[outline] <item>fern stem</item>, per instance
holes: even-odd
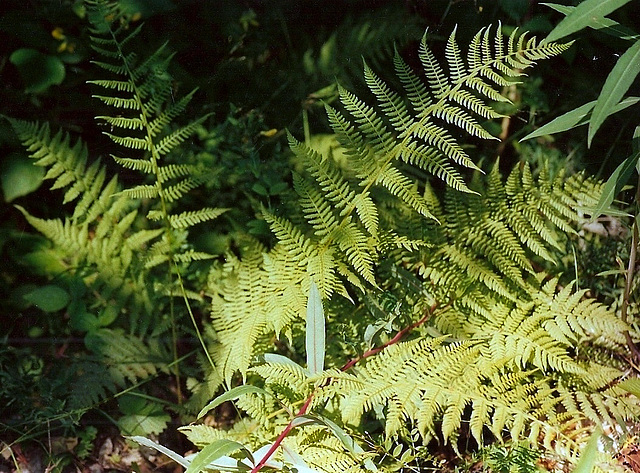
[[[397,332],[395,336],[381,346],[370,349],[358,357],[352,359],[339,369],[344,372],[349,369],[363,359],[370,357],[382,351],[388,347],[397,343],[406,335],[411,331],[426,322],[437,308],[437,304],[433,304],[425,313],[423,317],[419,320]]]
[[[340,368],[340,371],[346,371],[362,360],[378,353],[390,346],[397,343],[412,330],[426,322],[431,316],[437,307],[436,303],[427,310],[422,318],[408,326],[397,332],[393,338],[379,347],[369,350],[358,357],[352,359]],[[320,385],[308,397],[294,418],[286,426],[279,435],[265,455],[254,467],[250,473],[257,473],[262,468],[275,452],[282,442],[293,428],[296,418],[305,415]],[[325,385],[331,382],[331,377],[325,381]]]

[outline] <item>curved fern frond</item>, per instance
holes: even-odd
[[[534,61],[556,55],[567,49],[569,45],[539,45],[534,38],[526,41],[514,32],[505,45],[499,27],[493,45],[489,40],[490,29],[486,28],[479,32],[472,42],[465,61],[455,39],[455,30],[448,38],[445,54],[448,68],[447,74],[427,45],[426,33],[421,42],[419,56],[427,80],[428,88],[396,52],[394,60],[395,68],[409,103],[387,85],[365,64],[364,71],[366,84],[377,99],[378,107],[371,107],[344,89],[340,89],[340,98],[349,118],[330,110],[329,114],[332,125],[346,147],[348,155],[362,157],[367,146],[375,154],[366,161],[357,160],[357,168],[366,185],[382,182],[381,176],[395,159],[402,159],[440,177],[450,186],[460,190],[468,191],[458,170],[448,165],[447,160],[468,168],[477,169],[472,160],[459,145],[445,125],[452,126],[479,138],[494,139],[480,124],[477,117],[485,119],[502,116],[485,104],[485,100],[506,101],[495,88],[512,83],[502,75],[512,78],[523,75],[522,69],[530,66]],[[388,130],[386,121],[394,127],[395,135]],[[394,185],[392,192],[402,188]]]

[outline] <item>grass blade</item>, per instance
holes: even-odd
[[[260,387],[249,385],[241,385],[230,390],[217,397],[206,405],[199,413],[197,417],[199,419],[216,407],[227,401],[234,400],[243,395],[249,393],[256,393],[268,395],[272,395]]]
[[[306,340],[307,368],[311,376],[322,371],[324,367],[325,347],[325,320],[321,296],[316,283],[312,280],[309,292],[306,315]]]
[[[566,113],[556,118],[550,122],[542,126],[519,140],[521,142],[534,138],[546,135],[550,135],[566,131],[570,129],[585,125],[588,123],[589,112],[592,110],[597,101],[592,101]],[[640,102],[640,97],[627,97],[620,102],[610,111],[610,115],[614,114]]]
[[[640,41],[636,41],[618,60],[606,80],[593,111],[589,125],[588,140],[588,146],[590,146],[594,135],[611,111],[618,103],[626,93],[640,71]]]
[[[582,29],[590,25],[595,19],[603,17],[614,11],[629,2],[631,0],[586,0],[581,3],[554,28],[544,41],[549,42],[556,41]]]

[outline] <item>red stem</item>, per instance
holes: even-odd
[[[360,356],[352,359],[343,366],[340,370],[344,372],[362,360],[378,353],[390,346],[400,341],[407,333],[426,322],[436,308],[437,304],[433,304],[421,319],[399,331],[391,340],[380,346],[367,351]],[[296,415],[287,425],[279,435],[265,455],[252,469],[250,473],[255,473],[259,472],[283,441],[292,429],[294,420],[306,413],[315,395],[315,390],[307,399]]]

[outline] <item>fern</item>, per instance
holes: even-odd
[[[108,136],[119,150],[113,158],[119,165],[142,174],[147,181],[131,188],[122,188],[116,176],[109,179],[106,167],[98,160],[90,161],[88,148],[81,139],[73,139],[62,130],[52,135],[49,126],[7,118],[36,164],[47,169],[46,178],[53,180],[52,190],[64,190],[63,202],[74,204],[73,216],[62,219],[41,219],[18,207],[29,223],[51,241],[67,273],[54,275],[69,283],[74,299],[69,307],[72,328],[87,331],[86,344],[108,368],[109,384],[95,384],[93,392],[74,401],[79,405],[92,406],[99,398],[112,394],[116,386],[122,388],[159,374],[159,368],[168,365],[168,348],[150,340],[171,329],[173,341],[173,359],[177,361],[178,314],[166,296],[202,301],[201,295],[185,287],[180,273],[191,263],[212,258],[209,254],[196,250],[188,240],[188,231],[195,225],[218,218],[226,209],[210,207],[193,211],[179,207],[184,196],[203,182],[204,174],[191,165],[170,162],[176,150],[208,117],[204,116],[185,126],[177,126],[175,122],[186,109],[196,91],[173,101],[172,79],[167,70],[171,57],[164,44],[146,59],[129,50],[141,27],[133,29],[118,3],[98,0],[87,2],[92,45],[101,58],[96,64],[107,77],[89,82],[102,91],[94,97],[113,109],[113,113],[96,117],[109,126]],[[142,199],[152,199],[145,216],[138,214]],[[96,317],[104,311],[111,311],[112,317]],[[165,271],[153,271],[162,265],[167,265]],[[128,333],[118,331],[123,326],[128,327]]]
[[[543,167],[536,179],[527,165],[518,166],[503,180],[496,164],[486,178],[477,171],[468,185],[458,168],[478,169],[451,131],[452,127],[478,138],[491,139],[480,121],[499,117],[489,102],[506,101],[495,88],[508,86],[536,61],[562,52],[569,46],[543,43],[515,32],[505,40],[486,27],[475,36],[464,59],[452,33],[446,45],[447,74],[423,40],[418,53],[427,79],[425,84],[397,53],[394,62],[404,92],[396,93],[365,64],[365,79],[378,105],[370,105],[344,89],[339,89],[344,112],[327,106],[327,114],[347,158],[341,165],[290,136],[291,151],[306,165],[307,174],[294,174],[294,187],[299,197],[300,213],[287,218],[264,210],[263,215],[279,242],[271,249],[247,242],[241,259],[231,256],[213,284],[212,322],[219,340],[213,356],[228,386],[238,371],[243,377],[261,375],[265,388],[289,408],[306,396],[310,408],[344,426],[361,426],[372,417],[382,420],[385,439],[404,439],[413,428],[425,446],[433,437],[455,444],[464,423],[480,446],[492,439],[529,442],[574,459],[581,446],[576,426],[588,428],[591,423],[629,419],[639,412],[638,400],[624,395],[617,385],[624,373],[613,364],[574,356],[581,347],[594,353],[618,352],[624,345],[622,333],[627,327],[612,312],[569,284],[563,287],[541,268],[552,268],[557,254],[580,218],[576,209],[592,204],[601,191],[600,184],[582,175],[553,176]],[[413,340],[394,344],[348,371],[328,370],[318,378],[307,378],[290,366],[272,361],[252,366],[253,356],[268,348],[272,334],[285,336],[293,352],[301,345],[300,319],[311,280],[316,282],[325,300],[329,327],[341,323],[365,339],[358,347],[328,346],[328,353],[362,353],[379,335],[384,340],[397,317],[408,318],[410,327],[433,306],[439,307]],[[261,425],[244,439],[270,438],[274,424],[264,424],[264,401],[258,395],[237,404]],[[316,454],[300,439],[316,433],[311,427],[287,435],[308,463]],[[410,179],[412,167],[442,180],[448,187],[440,198],[431,183]],[[378,302],[388,292],[399,302],[394,310]],[[351,469],[361,460],[352,458],[340,468]],[[338,458],[328,442],[318,448]]]
[[[194,166],[162,162],[178,147],[207,119],[206,115],[184,126],[172,127],[174,120],[182,114],[195,94],[195,90],[176,101],[170,101],[172,94],[172,79],[167,70],[171,56],[165,53],[166,43],[142,62],[135,54],[126,52],[127,45],[139,33],[141,26],[130,31],[126,22],[119,21],[122,17],[117,6],[104,1],[93,1],[88,3],[93,12],[92,47],[110,62],[96,61],[96,65],[113,74],[115,79],[89,81],[105,92],[95,97],[114,109],[120,116],[97,116],[116,130],[106,134],[114,143],[123,148],[129,156],[112,156],[120,165],[150,176],[154,183],[139,185],[122,191],[124,196],[130,199],[152,199],[158,202],[159,208],[150,210],[147,216],[150,220],[163,220],[166,244],[156,246],[150,267],[167,262],[172,265],[194,261],[205,257],[202,253],[186,251],[177,259],[179,237],[174,232],[216,218],[226,210],[214,208],[171,214],[171,204],[176,202],[203,182]]]
[[[264,280],[269,281],[264,292],[246,288],[253,310],[249,313],[270,314],[268,322],[227,323],[245,318],[242,304],[224,305],[223,298],[214,300],[214,327],[227,335],[222,338],[224,359],[234,359],[233,366],[223,362],[222,368],[228,380],[234,370],[246,371],[252,354],[251,343],[237,344],[238,339],[253,342],[272,327],[278,333],[300,313],[301,291],[292,288],[306,287],[313,278],[326,298],[337,292],[350,299],[347,284],[365,292],[365,287],[377,287],[375,268],[385,255],[381,251],[382,235],[395,235],[395,248],[403,245],[400,241],[420,242],[412,236],[394,233],[393,222],[389,228],[379,229],[381,206],[376,204],[373,197],[388,194],[423,216],[434,219],[434,198],[418,191],[418,185],[402,172],[398,165],[402,161],[430,170],[449,168],[445,181],[455,189],[470,191],[449,160],[471,167],[475,166],[444,125],[458,126],[469,132],[479,124],[475,116],[497,116],[481,99],[501,97],[489,84],[504,85],[496,71],[515,77],[534,60],[560,53],[568,46],[542,44],[511,35],[505,45],[499,34],[491,43],[489,29],[480,32],[472,43],[466,67],[455,42],[455,31],[448,42],[447,59],[453,78],[444,74],[423,39],[420,52],[430,91],[397,54],[395,60],[399,77],[414,105],[414,111],[365,65],[365,78],[378,103],[380,112],[341,88],[341,98],[348,115],[327,106],[329,119],[348,156],[348,169],[356,179],[348,179],[332,160],[290,137],[291,150],[307,165],[310,177],[294,176],[294,183],[309,230],[279,216],[265,214],[265,218],[281,243],[263,258],[252,259],[253,274],[256,278],[265,269]],[[461,251],[453,245],[444,245],[440,254],[461,264],[462,274],[468,272],[507,298],[513,298],[507,285],[484,262],[472,261],[468,250]],[[504,262],[496,251],[493,261],[513,277],[518,271],[517,263]],[[527,242],[534,247],[542,237],[523,226]],[[562,219],[551,209],[544,215],[562,226]],[[519,247],[512,243],[520,265],[527,265]],[[229,294],[242,289],[235,282]],[[571,218],[567,210],[563,210],[565,219]],[[463,219],[458,223],[468,229]],[[262,301],[259,294],[267,295]]]

